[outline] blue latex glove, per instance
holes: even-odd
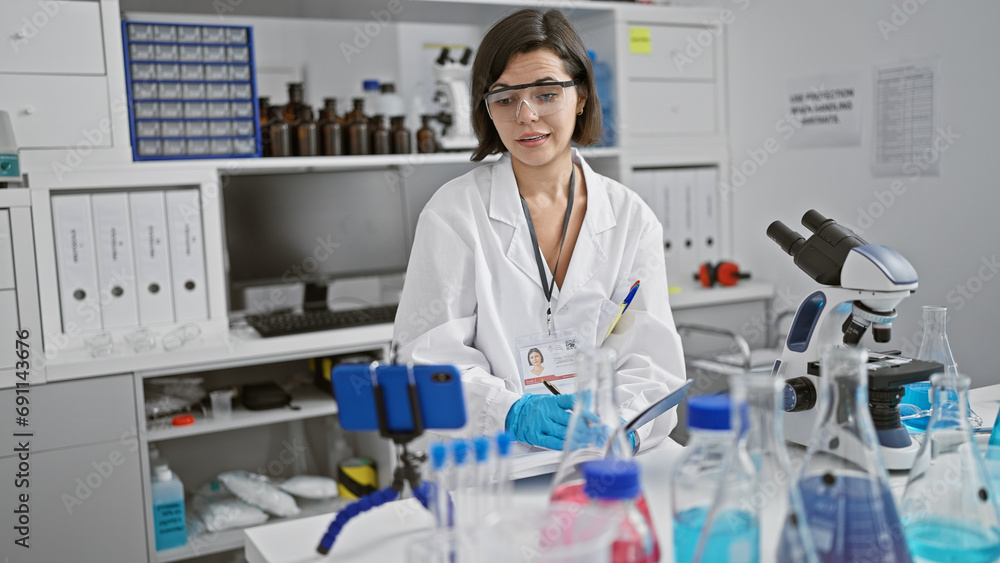
[[[569,411],[574,407],[574,394],[551,395],[525,394],[513,404],[507,414],[505,421],[506,429],[513,434],[516,440],[536,446],[557,450],[562,449],[571,415]]]

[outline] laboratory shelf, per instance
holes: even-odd
[[[267,338],[261,338],[255,332],[233,328],[222,333],[210,332],[211,327],[205,324],[203,336],[175,351],[166,351],[161,347],[150,352],[136,353],[119,346],[111,357],[92,358],[87,350],[79,348],[61,350],[47,362],[48,380],[53,381],[88,377],[111,373],[137,372],[146,378],[257,364],[263,361],[274,362],[357,352],[379,348],[391,342],[393,326],[390,322],[363,326]],[[122,340],[125,331],[111,331],[117,344]]]
[[[710,306],[714,306],[753,301],[767,301],[773,299],[775,292],[775,287],[773,283],[753,280],[741,281],[735,286],[706,288],[692,282],[685,281],[677,285],[671,284],[670,305],[673,310]]]
[[[234,403],[231,419],[219,420],[195,414],[195,422],[191,425],[175,427],[148,426],[147,439],[149,443],[237,429],[337,414],[337,406],[332,396],[314,387],[293,390],[291,405],[299,408],[295,409],[288,407],[256,411],[248,410]]]
[[[232,176],[263,174],[325,172],[383,169],[391,167],[411,167],[456,164],[479,164],[471,161],[472,152],[468,151],[458,152],[421,153],[378,155],[317,156],[305,157],[282,157],[210,159],[198,163],[198,166],[216,168],[221,176]],[[581,148],[582,155],[587,159],[619,157],[622,151],[617,147]],[[183,166],[192,167],[191,161],[154,161],[140,164],[149,167],[155,166],[159,169]],[[498,160],[499,154],[485,158],[485,162]]]
[[[245,540],[244,528],[237,528],[220,532],[212,532],[188,538],[188,542],[183,546],[156,552],[156,557],[153,561],[160,563],[166,563],[185,560],[191,558],[243,548]],[[292,517],[278,518],[273,517],[264,524],[271,524],[307,518],[317,517],[324,514],[329,514],[331,522],[337,512],[350,501],[338,497],[324,501],[312,501],[295,498],[301,510],[300,514]],[[316,537],[315,542],[319,543],[320,537]]]

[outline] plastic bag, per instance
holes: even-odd
[[[338,496],[338,485],[336,481],[330,478],[321,476],[302,475],[293,477],[277,485],[281,489],[297,497],[316,500],[320,500],[332,498]]]
[[[235,495],[241,500],[274,515],[284,517],[298,515],[300,510],[292,496],[271,484],[265,476],[238,470],[219,474],[218,479]]]
[[[208,532],[219,532],[230,529],[241,528],[258,525],[268,520],[269,516],[261,509],[235,498],[225,500],[208,501],[201,505],[197,511],[201,521]]]

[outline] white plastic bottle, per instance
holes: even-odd
[[[383,82],[380,87],[380,96],[378,100],[378,106],[379,112],[387,117],[405,116],[406,112],[405,103],[402,97],[396,93],[395,84],[390,82]]]
[[[160,464],[155,467],[152,483],[152,499],[156,548],[158,551],[184,545],[187,541],[184,501],[184,489],[182,483],[166,464]]]
[[[362,84],[363,96],[365,102],[366,114],[369,118],[376,115],[384,114],[379,106],[379,100],[381,96],[380,84],[378,80],[372,79],[365,79]]]

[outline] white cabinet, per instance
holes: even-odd
[[[689,135],[713,135],[717,129],[717,119],[714,98],[715,85],[711,83],[635,82],[629,85],[626,101],[631,108],[642,108],[642,111],[633,111],[633,119],[626,130],[632,135],[646,139],[651,138],[666,138]]]
[[[619,41],[619,48],[624,54],[625,63],[624,74],[630,78],[660,79],[709,80],[715,79],[715,62],[713,46],[709,41],[707,48],[698,42],[706,43],[705,33],[711,41],[712,31],[705,27],[698,27],[662,24],[651,24],[631,19],[626,22],[629,35],[621,34]],[[639,47],[638,43],[648,38],[648,47],[644,49]]]
[[[0,98],[9,114],[17,143],[21,149],[56,147],[72,147],[78,149],[80,156],[84,156],[95,148],[110,147],[112,143],[110,115],[111,105],[107,80],[104,76],[74,76],[22,74],[0,75]],[[120,108],[126,107],[119,100]]]
[[[135,501],[142,498],[141,471],[138,442],[134,439],[136,426],[135,403],[131,376],[118,375],[77,381],[30,386],[29,399],[28,427],[18,427],[21,436],[3,435],[0,444],[0,471],[11,478],[0,491],[5,509],[0,514],[0,539],[12,561],[142,561],[145,557],[145,528],[142,507]],[[24,536],[15,526],[26,524],[31,551],[20,552],[14,541]],[[0,404],[13,406],[19,390],[0,390]],[[26,514],[15,513],[14,507],[24,504]]]
[[[0,21],[0,34],[5,40],[0,43],[0,73],[69,74],[84,74],[103,75],[105,71],[103,35],[101,29],[101,3],[92,1],[12,0],[5,0],[3,10],[3,17]]]
[[[0,209],[0,289],[12,289],[15,287],[13,250],[11,242],[10,219],[9,211],[5,209]]]

